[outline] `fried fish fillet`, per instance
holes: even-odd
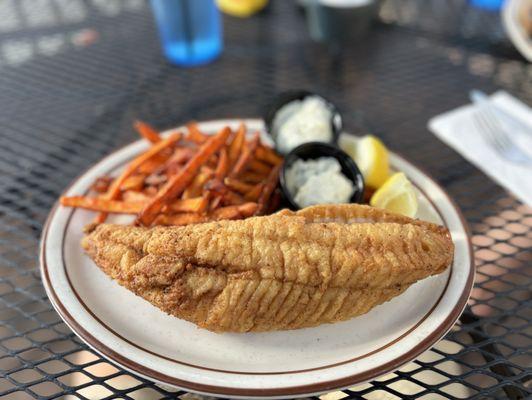
[[[308,327],[350,319],[400,294],[416,281],[443,272],[452,261],[454,248],[448,231],[443,227],[397,215],[382,210],[360,205],[328,205],[310,207],[297,212],[283,211],[273,215],[234,221],[221,221],[181,227],[163,227],[147,228],[106,224],[89,226],[82,244],[88,254],[104,272],[124,286],[169,314],[190,321],[205,329],[220,332],[270,331]]]

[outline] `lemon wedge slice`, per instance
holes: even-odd
[[[238,17],[247,17],[259,11],[267,5],[268,0],[217,0],[217,4],[220,10],[226,14]]]
[[[375,189],[380,188],[389,177],[389,158],[388,151],[384,144],[376,137],[372,135],[367,135],[360,138],[346,135],[342,135],[339,142],[339,147],[354,159],[364,177],[366,185]]]
[[[410,217],[414,217],[416,215],[418,207],[418,203],[415,191],[413,186],[404,173],[399,172],[392,175],[373,195],[370,200],[370,205],[376,207],[381,208]]]

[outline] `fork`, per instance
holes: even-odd
[[[470,99],[477,105],[474,116],[477,127],[488,143],[492,148],[504,158],[514,163],[519,164],[532,165],[532,157],[528,155],[524,152],[512,141],[508,132],[505,128],[499,121],[489,102],[484,94],[476,90],[470,92]]]

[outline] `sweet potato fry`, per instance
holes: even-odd
[[[142,191],[149,197],[154,197],[157,193],[158,192],[157,188],[153,186],[150,186],[146,188]]]
[[[168,179],[167,175],[165,174],[152,174],[147,177],[146,177],[144,181],[145,185],[152,186],[157,186],[165,183]]]
[[[167,162],[167,164],[175,163],[179,164],[183,164],[190,160],[193,156],[195,154],[195,150],[191,148],[187,147],[180,147],[176,149],[175,149],[173,153],[170,157]]]
[[[181,213],[179,214],[173,214],[169,215],[165,214],[161,214],[156,217],[154,221],[154,225],[177,225],[175,226],[184,225],[195,224],[209,221],[207,215],[196,213]]]
[[[222,203],[222,196],[218,195],[216,196],[211,196],[212,198],[211,202],[210,200],[209,211],[213,212],[212,211],[220,207]]]
[[[99,193],[105,193],[108,189],[113,179],[111,177],[107,176],[102,176],[97,178],[95,182],[91,185],[91,190],[95,191]]]
[[[267,176],[250,171],[245,171],[247,172],[242,173],[239,179],[244,182],[254,184],[259,183],[265,180]]]
[[[255,212],[258,206],[256,203],[252,202],[248,202],[238,206],[236,206],[241,216],[244,218],[254,215]]]
[[[272,167],[269,165],[263,162],[254,159],[249,161],[249,170],[263,175],[266,176],[268,175]]]
[[[231,132],[226,142],[226,146],[228,151],[228,156],[229,154],[229,150],[236,136],[237,131],[238,129],[236,130],[231,130]]]
[[[232,205],[238,205],[242,204],[246,202],[242,196],[229,190],[225,193],[226,194],[220,196],[221,198],[221,202],[222,204],[227,206]]]
[[[130,176],[144,163],[178,141],[181,137],[181,133],[175,133],[155,144],[150,148],[132,161],[128,165],[121,175],[114,180],[106,193],[103,198],[111,200],[114,199],[119,195],[121,186],[126,179]],[[99,223],[105,222],[106,214],[101,213],[96,220]]]
[[[215,169],[211,168],[207,166],[203,165],[200,169],[200,172],[207,175],[213,176],[215,172]]]
[[[253,189],[253,185],[248,184],[236,179],[228,177],[224,179],[224,184],[229,188],[241,194],[245,194]]]
[[[228,190],[226,186],[219,180],[215,178],[207,182],[204,186],[205,190],[215,194],[223,194]]]
[[[186,139],[198,144],[202,144],[207,140],[207,136],[202,133],[199,129],[198,125],[194,122],[190,122],[187,126],[188,132],[186,136],[185,137]]]
[[[211,204],[211,211],[219,205],[219,201],[215,201],[217,197],[221,197],[221,203],[225,205],[235,205],[244,203],[244,200],[242,196],[232,191],[220,181],[216,179],[213,179],[206,184],[204,188],[205,190],[214,194],[213,202]]]
[[[254,214],[258,208],[258,204],[250,202],[251,203],[245,203],[241,205],[222,207],[209,214],[203,215],[195,213],[191,213],[171,214],[172,215],[162,214],[156,217],[155,223],[159,225],[185,225],[206,222],[213,220],[236,219],[240,219],[248,217]]]
[[[277,211],[279,208],[281,201],[281,193],[277,188],[272,195],[268,206],[266,212],[266,214],[271,214]]]
[[[105,197],[111,199],[117,196],[124,181],[129,177],[143,164],[162,151],[167,148],[180,139],[181,135],[180,133],[176,133],[159,142],[130,162],[122,174],[113,181]]]
[[[248,166],[249,161],[250,162],[257,147],[260,142],[260,137],[257,131],[251,141],[244,144],[241,153],[232,170],[229,176],[233,178],[237,178]]]
[[[122,197],[122,201],[126,202],[141,203],[146,204],[149,200],[151,196],[148,195],[144,192],[131,190],[127,190],[127,191],[122,192],[121,199]]]
[[[225,189],[226,189],[222,182],[222,181],[227,174],[229,169],[229,163],[227,150],[224,146],[220,151],[220,153],[214,174],[214,180]],[[211,205],[211,210],[215,209],[221,204],[223,199],[221,193],[218,193],[214,195],[209,194],[209,198],[212,198]],[[206,184],[205,188],[208,192],[212,192],[211,191]]]
[[[161,141],[162,140],[157,131],[152,127],[148,124],[142,121],[138,120],[137,119],[134,123],[134,127],[141,136],[152,143],[156,143]]]
[[[183,193],[182,198],[185,199],[189,199],[195,197],[200,196],[203,190],[203,187],[208,180],[212,177],[212,173],[206,171],[202,171],[196,175],[189,187],[187,187]]]
[[[146,226],[150,225],[167,202],[183,193],[186,187],[193,179],[200,166],[206,162],[210,156],[220,149],[225,143],[230,133],[229,127],[225,127],[217,134],[209,138],[201,147],[198,151],[179,173],[171,177],[169,180],[152,200],[146,206],[141,212],[137,219],[137,223]]]
[[[227,150],[225,147],[220,150],[220,154],[216,168],[215,173],[215,177],[218,179],[222,180],[226,176],[229,169],[229,162]]]
[[[263,145],[262,145],[257,148],[256,153],[255,155],[257,159],[264,162],[275,166],[282,163],[283,159],[278,155],[270,148]]]
[[[214,171],[216,168],[218,164],[218,158],[214,155],[213,155],[206,164],[205,167],[208,168],[212,169]]]
[[[244,145],[246,132],[246,126],[242,123],[239,127],[235,135],[231,144],[228,152],[229,162],[231,166],[234,166],[238,159],[241,152],[242,146]]]
[[[144,174],[136,174],[138,175],[133,175],[127,178],[123,183],[120,188],[122,191],[131,190],[136,190],[138,191],[142,189],[144,185],[145,178],[146,178]]]
[[[68,197],[62,196],[60,199],[60,203],[65,206],[81,208],[95,211],[99,211],[107,213],[116,213],[135,214],[139,212],[145,204],[142,202],[129,202],[105,199],[100,197],[92,198],[81,196],[76,196]]]
[[[167,164],[165,170],[167,177],[178,174],[181,170],[182,169],[184,164],[176,163],[169,163],[171,164]]]
[[[240,205],[236,205],[224,207],[222,207],[214,211],[211,215],[212,219],[216,220],[229,219],[235,219],[244,218],[248,217],[252,215],[256,212],[258,208],[258,204],[253,202],[249,202]]]
[[[228,190],[222,182],[215,178],[212,179],[204,185],[205,194],[209,200],[209,210],[213,210],[219,207],[222,203],[222,197]]]
[[[264,187],[264,183],[260,182],[259,182],[247,193],[245,194],[244,198],[249,201],[254,201],[256,202],[259,198],[262,191]]]
[[[197,211],[199,213],[205,213],[207,210],[209,206],[211,197],[211,192],[209,191],[204,191],[203,196],[202,194],[203,201]]]
[[[144,206],[150,198],[137,192],[139,196],[136,201],[131,201],[109,200],[101,198],[92,198],[81,196],[61,197],[60,201],[63,206],[76,207],[96,211],[100,211],[108,213],[116,213],[135,214],[141,211]],[[202,197],[175,201],[167,207],[167,211],[176,212],[199,212],[206,207],[204,206],[205,199]],[[134,197],[130,194],[127,196],[131,198]],[[130,191],[129,193],[135,193]],[[144,196],[143,200],[141,196]]]
[[[160,154],[155,155],[138,167],[137,172],[139,173],[148,175],[159,169],[168,159],[168,155],[163,154],[163,150]]]
[[[177,200],[173,202],[167,207],[167,211],[178,212],[191,212],[198,213],[205,209],[205,204],[206,199],[202,196],[198,197],[186,199]]]
[[[130,201],[110,200],[99,198],[91,198],[82,196],[62,197],[60,201],[62,205],[109,213],[116,213],[135,214],[141,211],[144,206],[150,198],[141,193],[135,192],[139,195],[137,201]],[[182,200],[177,200],[167,207],[167,211],[176,212],[199,212],[206,207],[204,204],[205,200],[202,196],[190,199]],[[132,198],[131,194],[127,196]],[[143,200],[140,196],[144,196]],[[127,192],[130,193],[136,193],[134,192]]]
[[[279,173],[282,164],[279,164],[273,168],[270,173],[266,181],[263,189],[259,197],[258,203],[258,207],[256,211],[256,215],[260,215],[264,213],[268,207],[268,203],[273,192],[277,186],[279,178]]]

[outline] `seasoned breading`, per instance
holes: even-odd
[[[408,218],[366,206],[356,205],[329,205],[311,207],[297,212],[285,211],[269,216],[237,221],[224,221],[179,227],[146,228],[114,225],[91,226],[82,246],[104,272],[132,291],[168,313],[187,320],[209,330],[238,332],[294,329],[345,320],[364,313],[401,293],[418,280],[443,272],[452,261],[453,245],[447,230],[441,226]]]

